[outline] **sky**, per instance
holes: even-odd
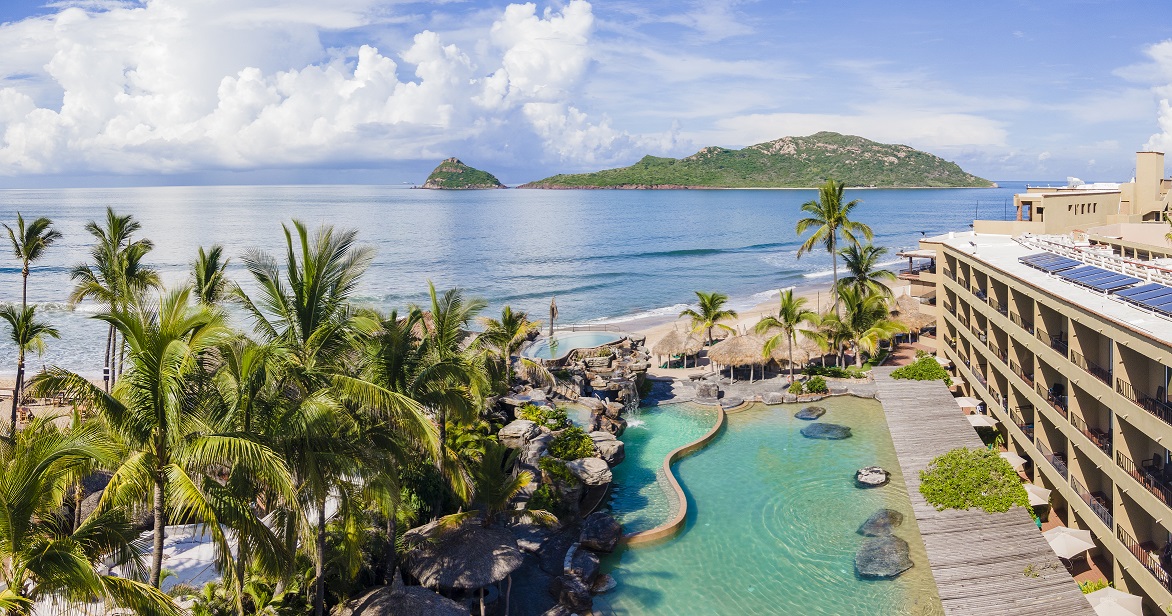
[[[514,184],[551,175],[632,164],[644,155],[685,156],[709,144],[734,148],[825,129],[923,149],[958,163],[966,170],[994,180],[1062,179],[1073,175],[1087,181],[1127,181],[1134,172],[1135,150],[1172,151],[1172,25],[1165,0],[924,2],[675,0],[514,3],[470,1],[290,0],[2,0],[0,12],[0,187],[272,183],[419,183],[440,160],[453,155]]]

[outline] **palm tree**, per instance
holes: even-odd
[[[215,348],[227,335],[221,312],[190,303],[190,288],[178,288],[149,305],[143,303],[98,314],[97,318],[113,325],[129,346],[129,369],[109,394],[75,374],[53,367],[33,380],[38,391],[65,391],[98,410],[131,453],[116,470],[102,496],[99,510],[114,506],[132,508],[151,498],[154,523],[152,558],[148,583],[157,588],[161,581],[164,540],[169,513],[178,520],[197,520],[207,525],[222,561],[231,551],[224,529],[225,523],[248,540],[276,542],[252,511],[236,505],[219,479],[224,472],[239,469],[272,486],[285,487],[283,497],[293,500],[284,464],[271,449],[210,415],[197,385],[201,355]]]
[[[843,257],[848,275],[839,281],[839,288],[850,286],[863,293],[878,294],[891,297],[892,292],[888,284],[896,281],[897,277],[894,272],[881,268],[878,264],[882,258],[889,250],[884,247],[877,247],[869,243],[864,245],[850,244],[838,253]]]
[[[284,226],[287,250],[285,266],[263,251],[245,255],[244,264],[259,286],[255,300],[236,287],[234,296],[247,312],[263,341],[280,349],[283,395],[287,401],[268,416],[265,430],[291,470],[301,509],[284,513],[285,546],[294,547],[299,528],[316,527],[314,554],[316,581],[314,611],[319,616],[325,612],[325,546],[327,511],[331,497],[344,506],[348,487],[359,477],[389,473],[387,466],[379,467],[368,453],[369,442],[392,446],[387,432],[392,428],[435,447],[435,430],[419,403],[393,389],[360,376],[358,344],[379,332],[378,320],[350,309],[349,300],[373,255],[371,249],[358,246],[356,232],[322,227],[311,237],[303,222],[293,221],[293,230]],[[316,514],[315,520],[298,521],[302,514]],[[384,449],[382,460],[398,460]],[[348,507],[338,506],[339,513],[352,510]]]
[[[708,345],[713,343],[713,328],[720,328],[730,332],[735,332],[734,328],[719,322],[725,320],[737,318],[737,314],[734,310],[722,308],[728,300],[728,296],[718,292],[707,293],[702,291],[695,291],[699,301],[698,310],[689,308],[681,312],[679,316],[691,318],[692,332],[706,331]]]
[[[97,512],[75,529],[60,514],[66,489],[72,475],[97,463],[111,463],[117,455],[108,437],[93,423],[83,424],[64,433],[54,426],[51,419],[39,418],[15,436],[0,440],[0,510],[4,511],[0,532],[0,611],[14,616],[30,614],[32,606],[38,599],[52,597],[84,601],[97,597],[111,597],[115,603],[138,614],[178,616],[181,612],[162,591],[132,579],[144,569],[132,544],[137,535],[121,510],[113,509]],[[108,558],[132,575],[120,576],[97,573]]]
[[[500,319],[482,318],[483,332],[478,339],[478,343],[488,350],[495,360],[493,366],[501,377],[498,390],[507,390],[513,379],[513,358],[528,339],[531,333],[540,329],[540,322],[529,321],[527,312],[513,310],[511,306],[505,305],[502,310]]]
[[[52,221],[45,217],[39,217],[26,227],[25,221],[18,211],[16,229],[4,224],[9,236],[15,257],[22,261],[22,309],[27,306],[27,283],[30,272],[30,264],[43,256],[46,249],[61,237],[61,233],[52,228]]]
[[[193,281],[196,298],[200,303],[213,306],[218,305],[224,297],[227,286],[227,279],[224,273],[229,260],[223,258],[223,247],[217,244],[212,246],[207,252],[203,247],[199,247],[197,258],[193,264]]]
[[[817,316],[815,312],[804,308],[808,299],[801,297],[795,297],[791,288],[780,292],[780,300],[778,314],[763,317],[755,328],[757,333],[764,334],[772,330],[781,330],[768,339],[764,346],[763,357],[769,357],[780,343],[784,340],[788,346],[788,354],[790,381],[794,381],[793,352],[793,344],[797,326],[803,322],[810,321]]]
[[[812,251],[819,243],[831,254],[833,266],[833,280],[832,289],[839,289],[837,265],[839,234],[850,243],[859,244],[859,234],[871,241],[873,233],[868,225],[850,220],[850,213],[862,202],[856,199],[844,204],[843,199],[844,185],[831,179],[819,188],[819,199],[805,202],[800,209],[808,215],[796,222],[796,233],[801,236],[811,229],[815,230],[798,249],[797,254],[799,258],[804,254]],[[839,300],[836,294],[834,309],[837,314]]]
[[[10,418],[10,429],[15,431],[19,401],[23,396],[25,369],[25,359],[28,351],[33,351],[39,354],[43,353],[45,337],[59,338],[59,332],[49,324],[36,319],[35,306],[25,306],[19,309],[10,305],[0,307],[0,317],[11,326],[10,338],[17,350],[18,355],[17,371]]]
[[[906,331],[906,327],[891,319],[887,301],[883,296],[865,293],[849,287],[841,290],[840,295],[843,305],[843,314],[837,317],[835,325],[838,329],[855,347],[855,366],[861,366],[861,357],[863,352],[874,353],[880,341]]]
[[[75,284],[69,299],[72,304],[91,298],[108,311],[125,310],[148,290],[160,288],[161,283],[156,271],[143,265],[142,260],[153,248],[153,243],[147,239],[132,240],[133,235],[142,226],[129,215],[121,216],[115,214],[111,208],[107,208],[104,228],[95,221],[88,222],[85,228],[97,241],[91,250],[93,265],[81,264],[74,267],[70,275]],[[114,368],[120,348],[124,356],[125,342],[118,344],[116,328],[111,324],[108,331],[104,363],[104,377],[108,375],[107,390],[117,380]]]

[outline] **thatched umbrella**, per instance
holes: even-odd
[[[684,352],[684,339],[678,330],[674,328],[652,347],[652,351],[655,355],[660,356],[666,355],[668,358],[668,364],[670,368],[671,356]]]
[[[687,336],[683,344],[683,352],[685,359],[689,355],[697,355],[697,357],[694,361],[694,368],[698,363],[698,354],[704,347],[704,339],[695,333],[692,333]]]
[[[470,520],[451,530],[441,530],[438,520],[404,533],[404,540],[414,547],[406,554],[405,561],[408,570],[425,587],[443,590],[480,590],[483,613],[484,588],[508,578],[522,564],[523,556],[517,546],[515,537],[507,529],[497,526],[484,527],[476,520]]]
[[[419,586],[404,586],[401,576],[396,573],[391,586],[380,586],[370,590],[349,603],[342,612],[343,616],[468,616],[468,611],[466,607],[435,592]]]
[[[753,366],[762,364],[766,361],[763,353],[764,347],[764,341],[755,336],[746,335],[731,336],[712,346],[708,353],[710,361],[730,366],[730,379],[732,375],[732,368],[736,366],[751,365],[750,383],[753,381]]]
[[[824,356],[824,351],[815,341],[803,335],[798,335],[797,349],[804,353],[806,357],[805,363],[809,363],[815,356],[819,357]]]

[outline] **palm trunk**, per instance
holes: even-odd
[[[383,583],[386,584],[393,584],[395,575],[395,569],[397,565],[396,540],[397,529],[396,525],[397,507],[392,507],[386,523],[387,542],[384,569],[385,569]]]
[[[446,480],[446,413],[442,410],[438,413],[439,443],[439,452],[438,469],[442,480]],[[438,518],[441,513],[443,498],[443,490],[438,490],[432,506],[432,512],[433,516]]]
[[[326,588],[325,583],[324,570],[326,534],[326,527],[325,498],[318,503],[318,527],[316,540],[317,556],[315,564],[316,584],[316,589],[314,603],[314,610],[315,616],[324,616],[324,605]]]
[[[27,284],[29,273],[28,262],[26,261],[23,266],[22,271],[22,312],[27,306]]]
[[[855,347],[855,367],[861,367],[861,347],[857,341]]]
[[[237,553],[235,561],[236,593],[236,603],[237,611],[239,616],[245,616],[243,599],[246,573],[245,569],[246,563],[246,551],[247,547],[241,532],[237,531]]]
[[[157,469],[155,476],[155,485],[153,501],[154,529],[152,560],[149,582],[152,587],[159,588],[161,580],[162,566],[166,522],[165,513],[165,479],[162,469]]]
[[[103,370],[104,368],[104,383],[107,393],[109,392],[111,387],[112,371],[110,368],[110,359],[113,342],[114,330],[112,323],[108,328],[108,332],[105,352]]]
[[[790,383],[792,384],[794,381],[793,352],[792,351],[793,342],[793,338],[792,333],[788,339],[788,357],[789,361]]]
[[[11,413],[10,436],[15,436],[17,423],[17,416],[18,406],[21,398],[24,364],[24,351],[22,348],[18,354],[18,364],[16,378],[14,385]]]

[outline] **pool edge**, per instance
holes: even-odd
[[[684,527],[688,510],[686,496],[671,468],[674,463],[702,449],[712,442],[726,425],[727,414],[722,405],[717,404],[717,422],[708,433],[694,441],[676,448],[665,457],[663,468],[669,483],[677,496],[679,507],[673,519],[652,529],[623,535],[620,541],[624,546],[644,546],[671,538]]]

